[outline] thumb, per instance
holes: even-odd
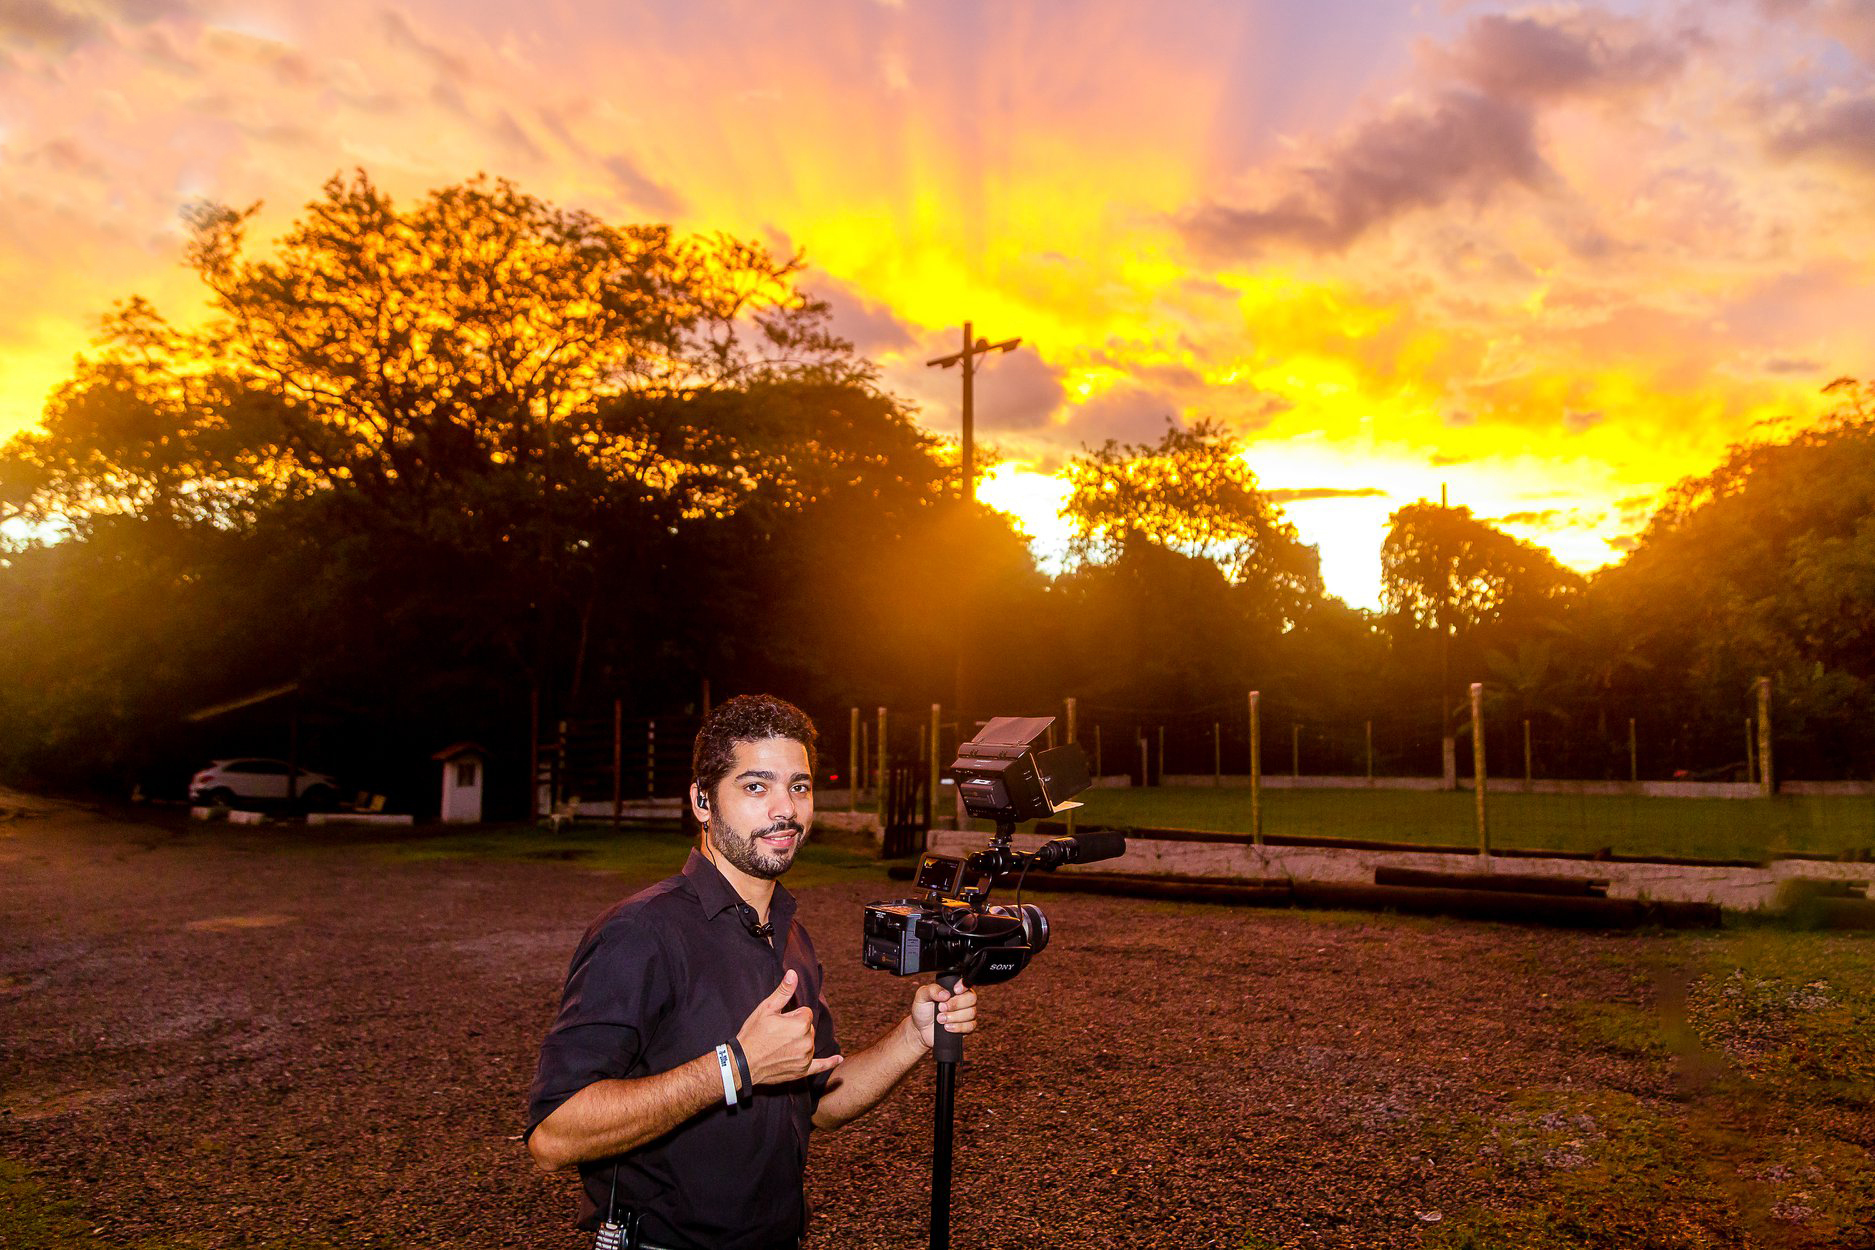
[[[758,1010],[779,1013],[793,995],[797,980],[797,974],[791,969],[786,971],[778,987],[759,1005]]]

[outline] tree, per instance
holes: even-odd
[[[1416,629],[1465,631],[1543,610],[1582,588],[1585,579],[1560,565],[1546,550],[1517,539],[1477,519],[1464,507],[1446,507],[1421,501],[1393,512],[1382,548],[1382,601],[1390,615]]]
[[[1072,491],[1062,511],[1074,527],[1068,554],[1083,564],[1113,562],[1141,542],[1215,563],[1232,583],[1252,587],[1266,597],[1271,617],[1292,624],[1322,592],[1318,553],[1300,541],[1294,528],[1260,489],[1240,447],[1217,423],[1206,420],[1186,429],[1170,421],[1158,444],[1121,444],[1113,439],[1073,460],[1067,468]]]
[[[1867,769],[1875,739],[1866,726],[1875,688],[1875,385],[1839,378],[1824,390],[1839,400],[1838,407],[1808,428],[1734,446],[1713,472],[1684,480],[1673,489],[1624,565],[1597,578],[1593,596],[1629,636],[1640,638],[1662,693],[1686,709],[1688,766],[1734,759],[1752,682],[1761,674],[1775,677],[1780,747],[1826,775]]]
[[[209,323],[184,330],[134,298],[107,319],[104,338],[50,403],[43,426],[0,449],[0,509],[65,540],[19,550],[7,577],[34,576],[33,608],[10,598],[0,631],[19,648],[68,657],[93,679],[76,701],[110,709],[129,734],[149,706],[187,709],[268,680],[293,679],[390,716],[514,715],[531,679],[564,710],[595,694],[681,704],[710,665],[741,648],[797,649],[814,616],[727,612],[703,632],[672,606],[708,594],[767,607],[789,574],[778,561],[749,562],[817,516],[840,516],[849,548],[868,551],[919,529],[943,493],[938,451],[797,285],[803,262],[730,237],[681,238],[662,225],[612,225],[480,178],[399,206],[363,176],[333,179],[272,249],[253,256],[245,238],[255,210],[195,209],[188,259],[211,293]],[[106,558],[131,565],[162,612],[123,613],[91,585]],[[76,731],[45,736],[50,709],[12,728],[45,759],[72,745]],[[106,637],[114,627],[135,643],[88,667],[60,641]],[[212,639],[215,662],[177,667],[148,658],[195,654],[196,639]],[[215,618],[238,604],[238,631]]]

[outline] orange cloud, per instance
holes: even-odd
[[[957,429],[957,374],[925,368],[969,320],[992,339],[1021,335],[1023,351],[990,363],[978,389],[981,436],[1013,458],[1004,492],[1037,528],[1050,473],[1084,444],[1154,437],[1162,421],[1218,416],[1247,437],[1252,464],[1330,563],[1330,585],[1359,603],[1377,598],[1372,566],[1386,512],[1447,485],[1455,498],[1585,568],[1610,558],[1664,485],[1706,467],[1768,414],[1814,412],[1823,381],[1867,368],[1863,331],[1875,309],[1875,215],[1867,213],[1869,23],[1849,0],[1711,7],[1376,6],[1355,0],[1021,6],[1000,10],[836,0],[802,10],[701,0],[524,11],[483,0],[304,7],[278,0],[50,0],[0,14],[0,278],[16,296],[0,308],[0,435],[30,423],[111,300],[139,291],[186,319],[199,299],[179,267],[178,209],[196,197],[269,204],[256,233],[278,229],[332,172],[359,164],[401,197],[486,169],[546,197],[609,215],[751,234],[805,248],[838,319],[937,431]]]

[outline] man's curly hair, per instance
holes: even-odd
[[[700,792],[710,796],[732,766],[735,744],[777,738],[794,739],[805,747],[810,773],[817,767],[817,733],[811,719],[795,705],[769,695],[742,695],[730,699],[710,711],[696,737],[693,750],[693,775]]]

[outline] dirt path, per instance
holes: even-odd
[[[576,1247],[570,1182],[533,1171],[518,1141],[524,1092],[572,944],[588,920],[634,883],[560,863],[390,861],[366,845],[306,847],[275,831],[147,825],[0,793],[0,808],[29,809],[0,827],[0,1155],[25,1165],[52,1195],[70,1198],[116,1243],[167,1235],[218,1247],[282,1239],[339,1245]],[[1582,1086],[1669,1097],[1669,1068],[1583,1045],[1570,1002],[1643,1003],[1648,942],[1670,957],[1670,939],[1563,934],[1494,926],[1045,896],[1056,940],[1020,980],[986,995],[991,1022],[972,1044],[960,1086],[955,1227],[960,1244],[984,1247],[1413,1246],[1438,1217],[1484,1200],[1486,1183],[1436,1146],[1429,1127],[1500,1108],[1513,1091]],[[922,1075],[867,1121],[817,1140],[809,1178],[814,1250],[924,1245],[931,1077]],[[849,1048],[877,1034],[900,1012],[910,986],[858,966],[860,906],[886,887],[810,888],[801,904],[829,966],[830,989]]]

